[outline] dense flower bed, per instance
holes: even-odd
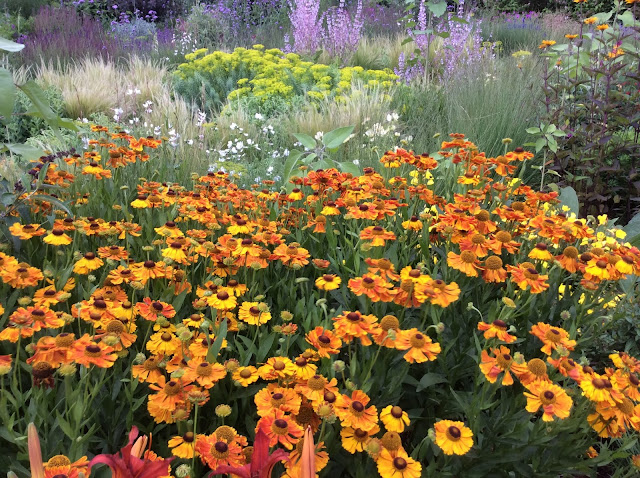
[[[206,49],[201,49],[185,56],[187,61],[179,65],[176,74],[176,90],[185,96],[196,101],[200,100],[202,88],[208,88],[224,101],[230,101],[253,98],[262,104],[271,101],[279,101],[290,104],[295,97],[305,97],[312,101],[333,98],[338,102],[350,93],[352,82],[359,80],[367,87],[379,87],[389,90],[397,76],[386,70],[365,70],[361,67],[350,67],[338,68],[303,60],[298,54],[292,53],[287,54],[278,49],[266,49],[261,45],[254,45],[251,49],[237,48],[231,53],[217,51],[208,54]]]
[[[276,190],[271,181],[242,190],[226,172],[195,173],[189,186],[151,180],[163,140],[134,137],[95,126],[89,152],[41,158],[31,174],[56,187],[57,199],[71,201],[74,217],[67,216],[53,199],[23,197],[32,207],[32,222],[15,221],[10,229],[17,249],[0,253],[0,352],[1,414],[5,428],[0,436],[17,472],[27,421],[35,421],[44,437],[65,436],[64,440],[44,440],[47,473],[71,477],[88,470],[85,454],[117,450],[132,425],[153,433],[154,450],[175,459],[150,476],[203,477],[208,470],[229,471],[230,467],[267,466],[268,447],[277,447],[284,477],[300,476],[302,436],[309,426],[316,442],[316,470],[356,476],[417,477],[424,473],[482,476],[512,472],[522,476],[547,476],[588,470],[620,460],[627,469],[640,423],[640,361],[626,354],[597,349],[597,341],[626,297],[619,282],[639,273],[640,251],[623,243],[624,232],[608,226],[605,218],[579,219],[560,206],[556,193],[537,192],[512,176],[532,155],[520,148],[489,159],[461,135],[453,135],[433,157],[399,149],[383,154],[380,172],[367,167],[359,177],[333,170],[301,171],[289,189]],[[439,197],[431,187],[447,174],[457,176],[457,189]],[[146,464],[159,458],[136,442],[135,459]],[[133,197],[124,183],[132,177],[142,178]],[[92,463],[116,464],[103,455]],[[27,416],[16,412],[28,401]]]

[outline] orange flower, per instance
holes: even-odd
[[[374,334],[378,332],[379,328],[376,317],[372,315],[363,315],[357,311],[352,312],[348,311],[344,311],[340,316],[333,318],[334,323],[334,333],[346,343],[350,343],[355,338],[359,338],[363,346],[367,346],[373,344],[368,334]]]
[[[71,352],[71,358],[78,364],[87,367],[94,365],[101,368],[108,368],[112,366],[117,358],[113,348],[108,346],[101,342],[97,343],[93,342],[89,336],[86,334],[76,341]]]
[[[529,286],[531,289],[531,293],[536,294],[540,293],[548,289],[549,284],[545,282],[549,277],[546,275],[540,275],[537,271],[534,265],[528,262],[525,262],[516,266],[507,265],[507,269],[511,274],[511,278],[522,290],[526,290]]]
[[[470,277],[477,277],[478,275],[477,269],[479,269],[477,255],[470,251],[462,251],[460,255],[455,254],[453,251],[449,251],[447,258],[447,264],[451,267],[462,272]]]
[[[413,329],[400,331],[397,335],[395,346],[397,350],[408,350],[404,355],[404,359],[409,363],[431,361],[435,360],[437,356],[441,351],[441,346],[437,343],[433,343],[430,337],[414,328]]]
[[[283,243],[277,246],[273,253],[276,259],[279,259],[285,265],[291,267],[295,265],[300,266],[307,265],[309,262],[309,253],[307,249],[303,248],[297,243],[291,243],[289,246]]]
[[[431,304],[440,306],[441,307],[447,307],[458,299],[460,294],[460,288],[456,282],[446,283],[440,279],[433,280],[430,280],[425,283],[416,284],[415,293],[417,300],[423,303],[427,300],[429,300]]]
[[[54,228],[48,235],[43,238],[43,242],[47,244],[54,245],[69,245],[72,241],[71,237],[64,233],[64,230],[60,228]]]
[[[40,269],[29,266],[29,264],[22,262],[13,267],[11,262],[8,262],[9,267],[0,269],[0,278],[6,283],[15,288],[23,288],[36,286],[44,277]]]
[[[478,323],[478,330],[484,331],[484,338],[488,340],[492,338],[496,338],[501,341],[508,343],[512,343],[516,340],[516,336],[510,335],[507,331],[507,326],[505,322],[499,319],[496,319],[490,324],[483,322]]]
[[[514,360],[509,349],[503,345],[498,348],[492,348],[491,351],[494,356],[492,357],[488,354],[486,350],[482,350],[480,368],[487,380],[491,383],[495,383],[499,374],[505,372],[501,384],[507,386],[512,385],[514,382],[510,372],[512,372],[519,377],[528,371],[525,365],[517,364]]]
[[[396,273],[394,271],[395,267],[392,262],[387,259],[383,258],[379,259],[365,258],[365,262],[368,266],[368,272],[371,274],[378,274],[382,277],[391,280],[397,280],[401,277]]]
[[[318,355],[323,358],[327,358],[334,354],[339,353],[339,350],[342,345],[342,341],[331,331],[327,330],[320,326],[316,326],[313,330],[307,333],[306,338],[307,342],[317,349]]]
[[[543,341],[544,345],[540,350],[547,355],[551,355],[552,349],[555,350],[561,346],[568,350],[573,350],[577,343],[575,340],[571,340],[567,331],[561,328],[549,325],[542,322],[532,326],[530,333],[534,335]]]
[[[385,302],[390,302],[393,298],[393,293],[392,284],[388,282],[381,277],[368,273],[361,277],[354,278],[349,280],[348,285],[349,289],[356,295],[359,296],[364,294],[374,302],[382,301]]]
[[[238,467],[244,464],[246,460],[241,447],[236,440],[229,440],[224,437],[218,438],[215,433],[209,436],[203,435],[198,435],[196,439],[195,452],[200,458],[203,463],[213,470],[221,466],[227,466]]]
[[[360,232],[360,240],[369,240],[372,242],[368,243],[372,246],[384,246],[387,240],[395,240],[396,238],[394,233],[386,230],[380,226],[369,226]]]
[[[23,225],[17,222],[8,227],[12,235],[22,240],[27,240],[37,236],[42,236],[47,232],[41,228],[39,224],[29,224]]]
[[[205,389],[210,389],[220,380],[224,378],[227,374],[227,370],[223,365],[216,363],[210,363],[205,361],[193,360],[189,360],[183,376],[184,381],[195,382]]]
[[[136,303],[136,308],[142,317],[149,321],[156,322],[160,316],[164,317],[168,319],[175,317],[176,313],[175,309],[170,305],[165,302],[159,301],[154,301],[147,297],[142,300],[144,301]]]
[[[350,397],[342,394],[338,399],[335,406],[335,413],[341,421],[343,427],[359,428],[365,431],[371,430],[377,426],[378,419],[377,408],[373,405],[367,408],[370,398],[363,392],[359,390],[355,390]]]
[[[257,428],[263,431],[269,438],[269,446],[274,446],[281,443],[286,449],[291,450],[296,443],[303,436],[304,430],[289,416],[283,411],[276,408],[271,415],[265,416],[258,421]]]
[[[572,400],[560,386],[544,381],[536,381],[528,386],[528,392],[523,392],[527,400],[526,410],[535,414],[542,406],[543,410],[542,421],[553,421],[555,416],[561,419],[567,418],[570,414],[570,410],[573,404]]]
[[[296,391],[300,393],[308,400],[316,406],[325,401],[327,393],[332,393],[334,397],[338,395],[337,380],[334,378],[329,381],[323,375],[315,375],[306,380],[299,381],[296,387]]]
[[[261,390],[253,397],[257,408],[257,414],[262,417],[268,416],[273,414],[275,410],[280,410],[286,413],[297,415],[300,409],[301,397],[292,389],[279,387],[275,384],[270,384]]]
[[[267,323],[272,317],[267,304],[266,303],[250,302],[243,302],[238,311],[238,318],[248,324],[259,326]]]
[[[380,414],[380,418],[387,430],[393,432],[402,433],[410,423],[408,415],[401,407],[389,405],[382,410]]]
[[[171,438],[168,442],[168,446],[171,450],[172,455],[179,458],[190,459],[194,457],[195,451],[195,442],[196,438],[192,432],[188,432],[181,436],[175,436]]]

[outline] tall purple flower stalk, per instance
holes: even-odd
[[[327,10],[323,16],[326,22],[326,29],[323,33],[323,47],[333,56],[341,58],[344,61],[350,55],[357,50],[362,33],[364,22],[362,11],[362,0],[358,0],[355,13],[352,17],[349,12],[345,7],[345,0],[340,0],[340,6]]]
[[[322,18],[319,16],[320,0],[289,0],[290,10],[289,16],[291,23],[291,27],[293,39],[292,49],[297,52],[311,52],[315,51],[319,48],[322,38]]]
[[[443,75],[451,77],[459,67],[472,64],[483,59],[485,53],[482,48],[482,42],[479,25],[472,18],[471,14],[465,14],[464,9],[464,1],[461,0],[458,7],[457,17],[466,21],[466,23],[453,20],[453,15],[449,15],[447,19],[440,27],[440,31],[448,32],[449,36],[445,38],[441,48],[437,54],[437,60],[443,67]]]

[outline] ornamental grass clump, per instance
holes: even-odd
[[[248,102],[260,113],[267,116],[289,111],[297,105],[302,105],[304,99],[316,102],[330,97],[337,101],[343,101],[349,94],[353,80],[360,80],[368,87],[390,88],[396,77],[389,70],[365,70],[360,67],[338,68],[302,60],[299,55],[292,53],[286,54],[278,49],[266,49],[261,45],[254,45],[251,49],[237,48],[231,53],[218,51],[208,54],[204,48],[186,56],[186,62],[181,64],[175,74],[175,86],[177,91],[186,98],[200,103],[201,108],[209,110],[220,110],[225,104],[237,102]]]
[[[206,476],[212,473],[294,477],[313,470],[323,476],[419,477],[423,476],[550,476],[594,473],[601,467],[631,476],[640,457],[636,439],[640,426],[640,361],[626,352],[592,347],[629,311],[625,304],[638,304],[634,289],[640,270],[640,250],[604,218],[580,218],[559,202],[557,193],[524,186],[514,173],[534,156],[519,146],[488,157],[462,134],[451,134],[432,155],[394,147],[381,155],[380,167],[349,173],[335,169],[301,170],[284,186],[269,180],[242,189],[228,172],[193,172],[189,181],[176,182],[176,167],[165,167],[172,152],[164,139],[137,136],[93,124],[87,151],[46,156],[33,163],[18,194],[19,208],[3,210],[2,225],[6,243],[0,253],[0,419],[2,423],[0,468],[25,471],[28,450],[34,467],[46,476],[86,474],[105,464],[123,474],[144,471],[145,476]],[[34,425],[47,440],[34,446]],[[154,438],[138,437],[138,428]]]

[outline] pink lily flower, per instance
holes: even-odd
[[[276,450],[271,454],[269,454],[269,438],[260,428],[255,437],[253,454],[250,463],[240,467],[232,467],[227,465],[221,466],[212,471],[209,476],[231,473],[241,478],[271,478],[271,474],[274,467],[278,462],[288,460],[289,454],[281,449]]]
[[[139,433],[138,428],[134,426],[129,435],[129,442],[119,453],[108,455],[104,454],[98,455],[91,460],[89,464],[89,469],[96,464],[105,464],[111,468],[112,474],[112,478],[160,478],[168,475],[168,467],[173,458],[153,461],[142,457],[144,453],[148,440],[146,436],[138,437]]]

